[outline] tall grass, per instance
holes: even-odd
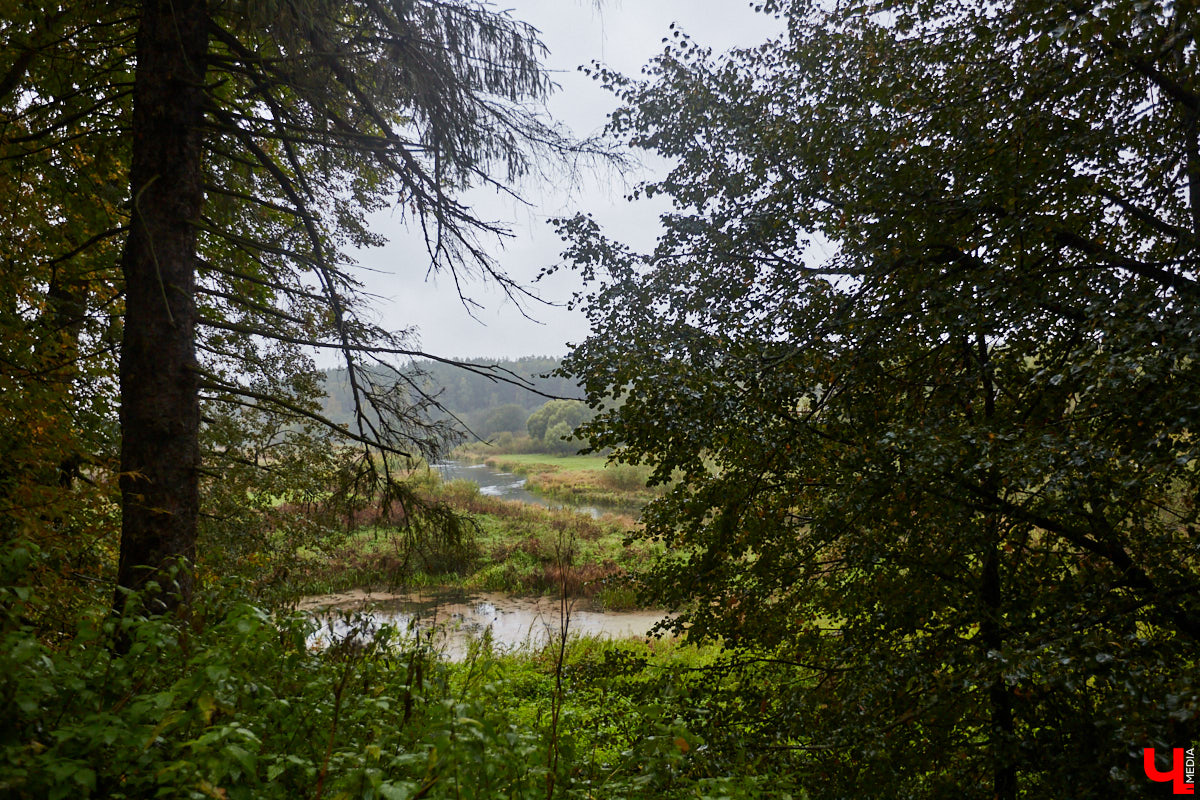
[[[321,594],[355,588],[393,589],[403,586],[461,586],[468,589],[527,594],[552,594],[564,586],[569,596],[595,598],[607,607],[626,609],[635,607],[635,593],[624,579],[647,564],[660,547],[646,543],[626,543],[627,533],[637,525],[631,517],[611,514],[598,519],[569,510],[548,508],[481,495],[476,485],[468,481],[441,483],[435,480],[423,486],[431,502],[439,502],[469,520],[470,541],[431,554],[414,547],[414,533],[375,516],[365,515],[358,530],[327,551],[306,553],[290,583],[298,594]],[[575,543],[575,556],[571,569],[565,572],[556,561],[555,545],[564,535]]]

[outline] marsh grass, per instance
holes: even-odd
[[[363,513],[355,530],[326,551],[304,551],[292,584],[298,594],[321,594],[353,588],[395,589],[399,587],[458,586],[466,589],[524,594],[548,594],[565,586],[570,596],[592,598],[609,610],[636,609],[636,594],[627,578],[649,562],[662,546],[643,542],[627,542],[628,533],[638,525],[630,515],[606,514],[598,519],[572,510],[553,509],[481,495],[476,485],[466,480],[444,483],[429,481],[422,487],[431,502],[439,502],[468,519],[470,542],[443,552],[423,550],[415,545],[416,534],[377,515]],[[556,564],[555,547],[564,535],[575,543],[575,557],[568,575]]]

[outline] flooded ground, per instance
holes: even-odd
[[[367,635],[385,624],[431,637],[435,646],[453,661],[462,658],[470,641],[490,629],[493,642],[497,649],[538,648],[546,643],[560,631],[561,618],[558,598],[545,597],[519,597],[490,592],[471,593],[458,590],[394,593],[371,593],[356,591],[306,598],[299,606],[300,610],[311,611],[321,623],[321,628],[311,639],[312,646],[323,646],[352,634]],[[618,639],[644,637],[665,613],[651,610],[617,612],[600,610],[585,598],[571,599],[568,633]]]

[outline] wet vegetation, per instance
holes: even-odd
[[[773,768],[746,762],[742,731],[763,667],[734,661],[719,652],[665,642],[623,643],[575,638],[537,651],[498,656],[485,638],[459,663],[449,663],[403,632],[386,629],[315,652],[305,642],[314,624],[304,615],[268,612],[229,599],[229,588],[214,588],[199,597],[190,626],[165,618],[146,620],[88,616],[68,638],[51,647],[26,638],[9,622],[0,653],[7,717],[0,747],[4,796],[38,798],[88,797],[369,798],[615,797],[785,797]],[[125,650],[112,646],[117,638],[131,642]]]
[[[334,496],[304,506],[265,498],[269,529],[245,564],[224,566],[242,580],[207,579],[186,617],[114,616],[82,595],[52,597],[15,586],[7,588],[0,685],[9,714],[0,745],[0,786],[9,797],[87,797],[212,796],[231,798],[354,797],[788,797],[791,778],[780,777],[787,758],[747,755],[760,712],[777,702],[766,689],[772,662],[665,637],[620,642],[581,636],[571,628],[571,603],[564,604],[560,631],[544,646],[500,651],[485,632],[458,661],[447,660],[425,632],[377,627],[369,618],[346,612],[350,632],[323,649],[311,645],[319,618],[291,611],[299,596],[347,588],[458,587],[592,599],[609,608],[635,608],[638,599],[628,578],[647,565],[660,548],[625,541],[634,519],[555,510],[485,496],[464,480],[443,485],[431,470],[409,480],[423,503],[441,503],[466,517],[463,537],[416,544],[398,509],[375,506],[327,517],[326,535],[293,548],[286,529],[311,527]],[[52,639],[31,638],[32,624],[66,601],[85,609]],[[46,554],[25,548],[7,551],[9,574],[46,561]],[[261,580],[268,567],[277,580]]]
[[[590,69],[619,102],[604,136],[576,142],[543,113],[553,82],[536,29],[475,0],[135,0],[5,4],[0,30],[0,790],[2,798],[369,798],[736,798],[1028,800],[1187,794],[1182,759],[1200,737],[1200,68],[1195,4],[1178,0],[858,0],[763,0],[754,6],[781,21],[780,34],[752,48],[719,54],[674,27],[637,77]],[[536,294],[502,272],[490,245],[507,232],[466,204],[472,185],[513,197],[521,181],[590,161],[622,165],[626,147],[646,149],[665,170],[630,193],[663,199],[659,239],[641,253],[587,212],[555,221],[566,250],[542,275],[573,269],[591,332],[563,360],[455,361],[420,352],[414,331],[381,328],[350,255],[382,242],[368,215],[391,207],[425,237],[428,261],[415,269],[456,287],[479,275],[513,302]],[[301,597],[338,588],[444,586],[557,597],[557,631],[546,644],[506,653],[484,633],[455,661],[422,629],[391,630],[351,616],[348,635],[322,646]],[[464,439],[546,498],[609,507],[644,504],[638,519],[513,506],[427,471]],[[572,599],[669,610],[656,638],[615,643],[576,635]],[[342,371],[320,371],[315,353],[339,354]]]
[[[593,506],[635,511],[664,492],[664,488],[647,486],[651,472],[649,468],[613,462],[605,456],[591,455],[566,455],[556,456],[543,453],[495,452],[503,447],[477,446],[458,448],[454,455],[470,463],[482,463],[493,469],[523,476],[525,480],[524,488],[538,495],[572,506]]]
[[[637,521],[629,515],[605,514],[597,518],[568,508],[554,509],[483,495],[475,484],[465,481],[442,483],[432,469],[423,473],[419,483],[425,501],[440,503],[466,517],[466,540],[440,550],[415,546],[402,524],[389,524],[378,512],[359,515],[356,528],[331,550],[301,553],[293,590],[305,594],[319,594],[355,587],[456,586],[469,589],[529,594],[561,593],[598,600],[603,606],[624,609],[636,607],[631,579],[662,549],[652,543],[627,541]]]

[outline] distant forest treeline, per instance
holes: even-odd
[[[560,358],[532,356],[515,359],[465,359],[460,362],[482,370],[477,371],[449,364],[425,360],[414,362],[408,372],[414,379],[414,383],[480,436],[489,436],[500,431],[525,432],[525,423],[531,413],[553,397],[582,399],[583,393],[576,382],[549,374],[560,366]],[[344,368],[326,370],[324,415],[333,421],[348,424],[353,418],[354,401]]]

